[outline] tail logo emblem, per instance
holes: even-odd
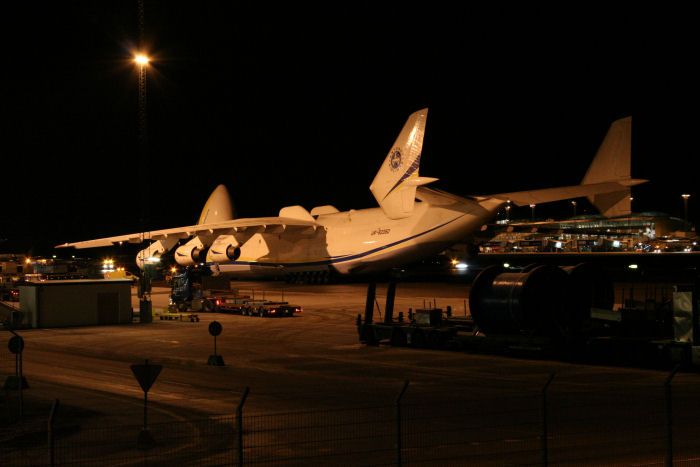
[[[395,148],[392,152],[390,156],[389,163],[392,170],[395,171],[399,169],[401,165],[402,161],[402,156],[399,148]]]

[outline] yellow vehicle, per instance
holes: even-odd
[[[139,277],[125,270],[122,266],[122,268],[118,268],[112,271],[108,271],[104,273],[104,279],[131,279],[133,283],[136,283]]]

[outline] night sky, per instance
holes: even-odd
[[[392,7],[377,7],[378,2],[304,6],[263,3],[144,1],[145,39],[153,61],[148,70],[147,136],[150,160],[139,156],[137,72],[132,60],[138,42],[137,1],[127,2],[59,2],[6,6],[2,30],[5,54],[3,80],[2,213],[0,251],[50,255],[55,244],[140,231],[141,203],[148,202],[146,223],[152,230],[194,224],[210,192],[221,182],[229,188],[239,217],[275,216],[282,206],[332,204],[341,210],[376,206],[368,187],[410,112],[426,107],[430,108],[420,174],[441,178],[433,186],[464,196],[578,184],[612,120],[633,115],[633,177],[653,180],[633,191],[635,211],[656,210],[683,217],[682,193],[690,193],[690,218],[697,221],[700,212],[696,165],[698,132],[698,34],[690,11],[624,6],[535,7],[531,6],[463,7],[400,3]],[[538,208],[538,215],[567,215],[571,206],[566,202]]]

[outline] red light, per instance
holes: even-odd
[[[272,309],[270,310],[269,311],[270,314],[275,314],[277,310],[276,309]]]
[[[297,307],[296,309],[295,307],[295,312],[301,312],[303,311],[301,307]]]
[[[221,304],[221,300],[217,299],[215,302],[217,307],[218,306]]]

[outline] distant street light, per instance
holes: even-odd
[[[147,117],[146,113],[147,105],[146,100],[148,57],[142,54],[137,54],[133,59],[138,68],[138,145],[140,168],[143,174],[150,174],[150,167],[147,134]],[[151,271],[154,264],[148,260],[144,262],[138,295],[140,299],[140,323],[150,323],[152,319],[152,305],[150,298]],[[147,193],[148,185],[143,175],[139,178],[140,192],[140,218],[142,242],[146,240],[146,233],[148,229],[148,198]],[[140,39],[140,45],[144,42]]]
[[[531,212],[531,221],[533,221],[534,223],[535,215],[535,204],[530,204]]]
[[[688,223],[688,200],[690,196],[690,194],[682,194],[682,196],[684,203],[684,230],[687,231],[689,230]]]
[[[147,66],[150,60],[146,55],[139,54],[134,57],[135,62],[139,68],[138,86],[139,84],[139,142],[143,151],[146,141],[146,84],[147,75],[146,77]]]
[[[577,213],[576,214],[576,210],[577,202],[575,201],[571,201],[571,203],[573,207],[573,216],[575,217]]]
[[[509,212],[511,208],[510,204],[505,207],[506,215],[506,223],[509,223]]]

